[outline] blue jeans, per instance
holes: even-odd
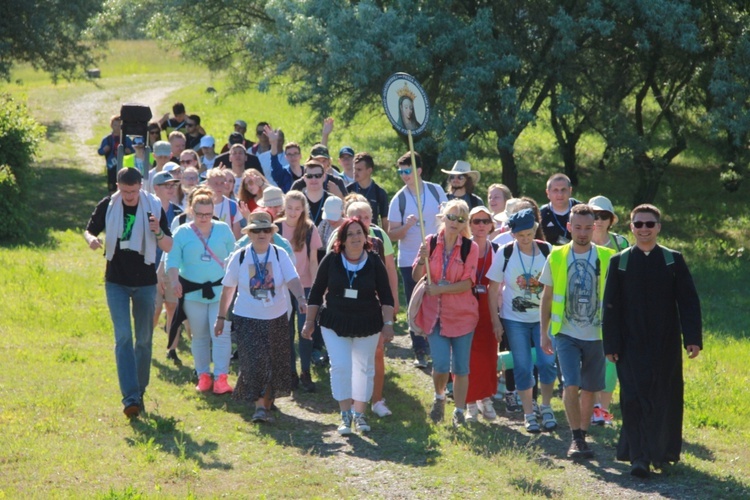
[[[531,323],[502,319],[505,332],[513,359],[515,384],[517,390],[521,391],[529,389],[535,386],[531,351],[532,347],[536,350],[536,364],[541,382],[545,384],[553,384],[557,374],[554,354],[547,354],[541,349],[540,330],[540,322]]]
[[[115,355],[119,382],[123,405],[142,404],[142,399],[149,382],[152,347],[153,320],[155,312],[156,285],[132,287],[106,282],[105,290],[115,335]],[[133,332],[131,326],[131,301],[132,303],[132,314],[135,326],[135,347],[133,343]]]
[[[412,277],[412,267],[399,267],[404,285],[405,294],[407,307],[416,284]],[[424,355],[429,353],[430,349],[427,341],[425,337],[416,335],[411,329],[409,332],[414,353]]]
[[[294,373],[296,372],[295,329],[295,314],[297,317],[297,332],[299,335],[299,353],[301,369],[302,373],[309,373],[313,347],[313,339],[302,339],[301,332],[306,319],[306,314],[302,314],[298,312],[298,301],[290,292],[292,308],[289,324],[289,333],[291,345],[291,363]],[[304,288],[305,297],[308,297],[311,288]]]

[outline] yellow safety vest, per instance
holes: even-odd
[[[557,335],[560,331],[565,310],[565,306],[567,283],[568,257],[572,247],[572,242],[565,245],[554,247],[550,253],[549,258],[549,262],[551,274],[553,281],[553,297],[551,309],[550,334]],[[598,313],[600,320],[607,272],[611,256],[615,255],[615,251],[606,247],[595,245],[592,243],[596,249],[598,257],[599,267],[598,271],[599,283],[599,304]],[[599,335],[601,339],[601,327],[599,327]]]

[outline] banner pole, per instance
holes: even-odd
[[[411,159],[412,173],[415,183],[416,202],[421,233],[422,241],[424,244],[426,237],[424,223],[424,219],[422,211],[420,186],[421,178],[418,174],[417,169],[414,151],[413,138],[411,130],[408,130],[408,139]],[[425,264],[426,275],[428,284],[432,284],[429,263],[429,257]]]

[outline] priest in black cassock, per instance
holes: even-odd
[[[631,230],[635,236],[636,245],[611,258],[604,298],[603,329],[603,345],[606,356],[616,364],[619,381],[622,424],[616,459],[631,462],[631,474],[640,477],[649,477],[651,464],[660,469],[664,463],[678,461],[682,444],[683,398],[682,345],[690,358],[695,358],[702,348],[702,324],[699,298],[690,273],[682,255],[657,244],[657,237],[661,228],[661,213],[655,206],[646,204],[637,206],[631,213]]]

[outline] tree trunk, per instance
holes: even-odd
[[[577,154],[576,152],[578,139],[581,136],[575,135],[577,136],[570,136],[568,141],[559,142],[558,144],[563,160],[565,173],[570,179],[573,186],[578,186],[578,177],[576,164]]]
[[[513,195],[517,197],[520,196],[518,182],[518,169],[512,149],[507,147],[502,147],[498,140],[498,150],[502,166],[502,183],[508,187]]]
[[[660,184],[666,169],[666,164],[663,160],[651,158],[647,153],[642,153],[637,155],[633,159],[634,165],[636,169],[639,181],[638,186],[633,199],[634,206],[644,203],[653,203],[659,190]]]

